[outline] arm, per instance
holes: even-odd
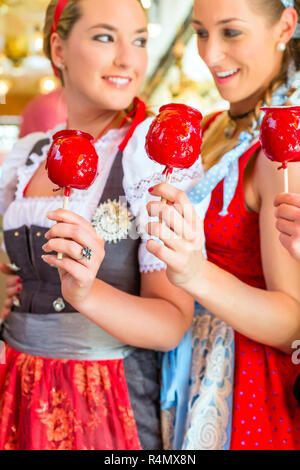
[[[166,243],[164,247],[151,240],[148,244],[148,249],[168,264],[167,274],[172,281],[191,295],[205,307],[240,333],[257,341],[277,348],[285,352],[290,352],[293,341],[300,338],[300,269],[297,264],[281,246],[275,228],[272,202],[282,183],[282,176],[272,164],[263,155],[259,155],[255,171],[261,203],[260,219],[262,262],[268,291],[249,286],[203,258],[200,248],[203,240],[197,234],[197,225],[199,230],[199,222],[186,195],[168,185],[158,185],[152,194],[167,198],[174,206],[163,206],[159,203],[151,203],[148,208],[151,215],[162,215],[167,228],[158,223],[149,225],[149,233],[158,237]],[[299,179],[299,169],[293,176],[292,186],[297,186]],[[173,224],[171,230],[168,220],[172,211]],[[181,216],[185,211],[185,217]],[[184,233],[183,238],[180,231]]]
[[[300,194],[289,194],[283,193],[276,196],[274,203],[275,208],[275,217],[277,218],[276,227],[280,233],[279,239],[282,244],[297,261],[300,261]]]
[[[43,247],[46,252],[61,251],[66,255],[60,262],[54,255],[44,257],[45,262],[57,266],[61,277],[63,297],[76,309],[107,332],[121,341],[134,346],[164,351],[172,349],[178,344],[192,322],[194,303],[192,298],[169,282],[164,271],[156,272],[142,275],[141,292],[142,297],[138,297],[122,292],[100,280],[95,278],[104,255],[104,243],[86,220],[69,211],[60,210],[48,215],[50,219],[60,222],[52,227],[47,234],[48,241]],[[81,250],[86,245],[93,249],[93,255],[90,261],[80,256]]]
[[[6,319],[10,312],[12,306],[15,299],[17,299],[22,289],[22,282],[19,276],[15,275],[13,271],[4,263],[0,263],[0,272],[5,275],[8,276],[5,283],[5,297],[0,314],[0,321]]]

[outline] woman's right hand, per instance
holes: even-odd
[[[274,206],[276,207],[275,217],[277,218],[276,227],[280,233],[280,241],[282,244],[296,260],[300,261],[300,194],[282,193],[277,196],[274,202]]]
[[[22,289],[22,282],[18,275],[15,275],[15,272],[10,269],[6,264],[0,262],[0,272],[1,272],[9,277],[6,279],[5,292],[5,299],[2,306],[0,314],[0,319],[5,320],[8,316],[11,310],[13,303],[18,300],[18,296]]]
[[[61,290],[63,298],[73,306],[76,310],[80,311],[82,302],[85,302],[92,288],[98,272],[105,255],[104,241],[88,221],[74,212],[62,209],[46,213],[49,220],[57,222],[49,230],[44,237],[49,241],[42,246],[45,253],[60,252],[64,255],[62,260],[57,259],[57,255],[42,255],[43,260],[48,264],[57,267],[61,282]]]

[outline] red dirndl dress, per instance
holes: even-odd
[[[273,449],[282,450],[300,449],[300,408],[293,394],[293,386],[299,372],[300,366],[294,365],[291,357],[271,347],[261,344],[235,332],[235,363],[231,449],[236,450],[262,449],[267,450]],[[212,193],[212,199],[205,220],[206,249],[209,260],[247,284],[262,289],[266,289],[261,260],[259,220],[259,214],[249,212],[245,206],[244,199],[243,177],[245,168],[250,158],[259,147],[258,143],[250,148],[239,160],[239,181],[234,197],[228,209],[228,215],[221,217],[219,214],[223,206],[223,180],[219,183]]]
[[[6,344],[6,365],[0,365],[0,450],[70,450],[74,449],[89,450],[111,450],[115,449],[128,450],[136,450],[141,448],[133,412],[130,403],[122,360],[93,361],[53,359],[29,355],[15,350]]]

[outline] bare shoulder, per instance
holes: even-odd
[[[254,183],[261,200],[271,199],[273,201],[276,195],[284,191],[284,177],[283,170],[279,168],[283,165],[278,162],[272,162],[267,158],[262,150],[260,150],[256,159],[254,174]],[[289,186],[290,192],[300,193],[300,163],[290,163],[288,166]]]
[[[255,183],[260,196],[261,204],[259,212],[260,243],[261,247],[262,264],[267,287],[268,290],[283,292],[300,302],[300,293],[299,289],[300,281],[300,264],[290,256],[288,252],[281,244],[279,238],[279,233],[276,227],[275,211],[274,202],[276,196],[283,191],[284,185],[284,178],[283,171],[278,169],[282,164],[268,160],[261,150],[257,157],[254,175]],[[289,178],[291,191],[298,193],[300,192],[300,164],[294,163],[289,165]]]

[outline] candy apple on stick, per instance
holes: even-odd
[[[63,208],[67,210],[71,188],[83,190],[88,188],[94,181],[97,175],[98,161],[98,155],[93,144],[94,138],[89,134],[76,130],[64,130],[57,133],[53,136],[53,141],[47,156],[46,167],[49,179],[60,188],[64,188],[64,199]],[[58,259],[62,259],[62,253],[58,253]]]
[[[289,191],[288,180],[288,163],[295,162],[300,162],[300,107],[294,106],[288,106],[284,107],[264,107],[260,109],[266,113],[262,121],[260,129],[260,140],[264,154],[272,161],[279,162],[283,164],[279,169],[284,169],[284,190],[287,194]]]
[[[167,175],[167,183],[171,182],[173,168],[186,169],[192,166],[200,156],[202,140],[202,131],[201,127],[202,115],[198,110],[183,104],[173,103],[161,107],[158,115],[154,120],[150,127],[146,137],[146,143],[145,147],[149,158],[166,167],[163,173]]]

